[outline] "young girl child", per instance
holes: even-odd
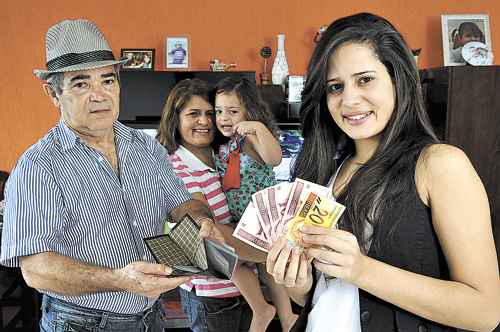
[[[244,78],[226,78],[218,83],[216,89],[215,108],[217,129],[230,141],[221,145],[216,159],[217,169],[222,177],[223,187],[227,197],[230,211],[235,221],[239,221],[244,210],[251,200],[251,195],[257,191],[276,184],[272,166],[278,165],[282,159],[281,150],[277,137],[277,128],[274,122],[273,117],[263,101],[254,83]],[[260,269],[262,278],[269,288],[273,302],[276,308],[266,302],[261,291],[257,275],[251,269],[239,264],[233,277],[233,281],[249,304],[253,312],[252,320],[250,328],[250,332],[265,331],[275,314],[277,309],[283,331],[289,331],[297,317],[292,312],[289,298],[284,288],[276,284],[264,269]]]
[[[457,29],[454,29],[451,34],[451,38],[453,42],[453,46],[451,51],[453,62],[464,62],[462,55],[462,50],[463,46],[469,42],[476,41],[484,43],[485,41],[483,32],[479,28],[474,22],[462,22]]]

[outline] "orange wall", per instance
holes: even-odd
[[[33,68],[45,68],[44,34],[49,26],[62,19],[82,17],[94,20],[104,32],[118,57],[120,48],[155,48],[157,55],[155,70],[164,70],[163,51],[165,36],[189,35],[191,43],[191,70],[207,70],[210,58],[219,58],[225,62],[236,62],[239,70],[260,70],[261,62],[257,52],[265,44],[275,49],[275,34],[286,33],[285,47],[291,74],[303,74],[313,45],[312,39],[318,27],[342,16],[362,11],[373,12],[384,16],[394,23],[404,35],[412,48],[423,48],[419,61],[419,68],[434,67],[443,65],[440,14],[489,14],[493,49],[497,57],[496,64],[500,64],[500,4],[499,0],[456,1],[423,0],[415,1],[390,0],[354,1],[310,0],[258,0],[248,1],[230,0],[212,1],[204,0],[192,1],[152,0],[148,1],[88,0],[84,1],[58,0],[47,1],[31,0],[3,1],[0,16],[3,27],[0,37],[0,61],[2,65],[0,77],[0,169],[11,170],[20,154],[43,135],[58,120],[58,113],[45,97],[38,81],[32,74]]]

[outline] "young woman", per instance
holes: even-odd
[[[301,326],[296,323],[296,330],[317,331],[335,331],[335,322],[317,312],[335,309],[335,299],[331,295],[329,285],[339,278],[359,287],[362,331],[455,331],[454,327],[487,332],[495,328],[500,318],[500,287],[497,258],[492,233],[489,208],[486,193],[479,177],[465,154],[458,148],[438,142],[428,121],[422,99],[417,68],[410,50],[402,37],[388,21],[375,15],[363,13],[343,18],[332,23],[322,36],[310,61],[303,97],[302,113],[304,144],[295,166],[294,176],[331,187],[335,197],[347,207],[338,229],[328,230],[303,226],[304,241],[312,246],[302,254],[289,248],[284,238],[278,241],[269,252],[266,266],[277,282],[286,284],[292,297],[298,302],[306,305]]]

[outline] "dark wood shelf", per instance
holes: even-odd
[[[500,259],[500,133],[500,66],[484,66],[480,67],[468,66],[455,66],[429,69],[420,71],[423,92],[429,116],[440,138],[449,143],[457,146],[464,150],[478,173],[486,189],[490,205],[492,223],[497,253]]]

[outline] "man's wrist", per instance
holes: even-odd
[[[113,291],[128,291],[127,286],[128,286],[128,282],[127,278],[125,278],[123,269],[115,268],[117,269],[109,269],[106,274],[108,278],[108,282],[110,283],[111,289]]]

